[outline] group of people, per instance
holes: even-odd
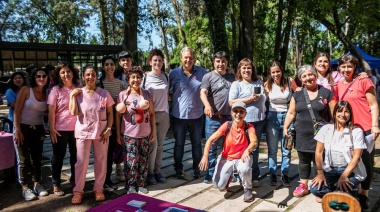
[[[339,60],[338,71],[331,71],[328,54],[318,53],[312,65],[303,65],[298,69],[296,80],[285,76],[284,69],[279,61],[273,60],[269,65],[266,80],[259,79],[254,62],[246,58],[240,60],[235,74],[227,70],[228,54],[222,50],[212,55],[214,70],[207,72],[203,67],[194,65],[195,57],[192,48],[186,47],[181,50],[181,66],[174,69],[167,75],[162,71],[164,54],[158,49],[150,51],[147,61],[152,71],[145,73],[137,66],[132,66],[132,55],[128,52],[120,52],[118,59],[119,66],[116,70],[116,60],[111,56],[105,56],[102,61],[102,76],[98,79],[96,68],[90,64],[84,67],[81,76],[83,84],[79,84],[80,75],[67,62],[59,63],[53,74],[55,85],[47,91],[49,84],[49,74],[45,69],[37,68],[31,72],[29,86],[26,78],[20,71],[11,75],[11,87],[7,92],[10,119],[14,121],[14,137],[17,153],[19,181],[23,188],[23,196],[27,201],[48,194],[39,182],[41,178],[41,161],[44,136],[43,116],[48,114],[51,140],[53,146],[52,169],[53,193],[59,196],[63,195],[60,175],[68,144],[70,153],[71,176],[70,181],[73,187],[72,204],[81,204],[91,145],[94,149],[95,182],[93,189],[97,202],[105,199],[103,188],[118,189],[111,180],[112,166],[116,163],[116,176],[119,181],[126,181],[125,189],[130,193],[147,193],[146,184],[166,183],[167,179],[161,173],[164,140],[170,124],[169,105],[171,100],[171,123],[175,140],[173,153],[175,177],[179,179],[184,178],[183,156],[186,136],[188,132],[192,149],[192,175],[196,179],[201,177],[201,170],[207,171],[203,183],[213,183],[221,191],[227,191],[231,181],[236,180],[235,172],[244,187],[244,202],[253,202],[252,187],[259,187],[260,170],[258,165],[259,149],[261,137],[265,132],[268,149],[269,184],[273,186],[277,185],[277,154],[279,141],[282,155],[280,172],[282,184],[290,188],[289,169],[292,153],[284,144],[285,139],[293,137],[299,160],[300,183],[292,195],[302,197],[311,191],[319,201],[328,192],[334,189],[350,192],[358,198],[363,208],[368,207],[368,194],[372,173],[374,152],[368,152],[365,135],[372,135],[375,140],[380,132],[378,125],[379,112],[374,85],[367,74],[358,74],[359,62],[353,55],[344,55]],[[28,170],[32,170],[33,191],[27,187]],[[205,131],[206,142],[203,153],[201,143],[203,126]],[[218,145],[222,142],[222,153],[217,157]],[[316,123],[325,124],[317,133]],[[294,128],[296,135],[289,135],[289,128]],[[313,177],[310,190],[308,184],[311,173]]]

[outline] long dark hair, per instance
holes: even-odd
[[[77,71],[76,71],[72,65],[65,61],[61,61],[63,62],[58,63],[57,67],[54,71],[54,79],[53,79],[55,84],[59,86],[61,88],[65,85],[60,77],[60,73],[59,75],[61,69],[65,67],[67,67],[72,72],[73,76],[72,81],[73,85],[77,86],[79,83],[79,75]]]
[[[28,80],[26,74],[23,72],[15,72],[11,75],[10,80],[10,88],[15,92],[17,92],[20,88],[16,85],[15,85],[13,81],[16,76],[19,75],[23,78],[23,83],[21,87],[24,86],[26,86],[28,84]]]
[[[265,84],[268,89],[268,91],[272,91],[272,84],[274,83],[274,79],[271,76],[271,74],[270,69],[274,67],[278,66],[282,74],[280,81],[280,85],[281,91],[284,91],[285,89],[288,85],[288,79],[289,78],[285,77],[284,69],[281,64],[280,61],[276,60],[273,60],[268,67],[267,72],[267,79]],[[289,86],[289,90],[291,89]]]
[[[328,54],[326,53],[321,52],[319,53],[314,57],[313,66],[315,68],[316,63],[318,59],[318,58],[322,57],[326,57],[328,60],[329,64],[329,68],[326,73],[326,77],[325,77],[328,81],[331,86],[332,90],[334,90],[334,80],[332,76],[331,75],[331,67],[330,58]],[[318,71],[317,72],[318,74]]]
[[[46,76],[47,76],[46,80],[47,80],[45,85],[43,87],[42,92],[46,94],[46,90],[48,89],[50,80],[49,74],[45,69],[41,68],[35,68],[32,72],[31,76],[30,85],[31,88],[36,87],[38,86],[36,80],[36,76],[38,71],[42,71],[45,72]]]
[[[116,66],[116,61],[114,57],[112,55],[108,55],[103,57],[101,62],[102,64],[101,73],[101,77],[99,78],[99,82],[98,86],[102,88],[104,88],[103,81],[106,77],[106,75],[105,71],[103,67],[104,67],[105,61],[111,59],[114,63]],[[115,68],[114,77],[117,78],[115,75],[116,70]]]
[[[350,135],[352,135],[352,130],[354,127],[354,120],[353,113],[351,105],[347,101],[341,100],[335,106],[333,111],[333,115],[332,119],[334,124],[334,131],[337,125],[336,118],[336,113],[339,112],[340,112],[345,108],[349,111],[350,115],[350,117],[345,126],[349,128]]]

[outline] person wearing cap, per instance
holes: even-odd
[[[223,138],[223,148],[221,153],[218,157],[213,176],[213,183],[219,190],[223,192],[227,191],[232,178],[232,174],[234,170],[237,170],[244,188],[244,202],[251,202],[255,199],[252,193],[252,173],[251,169],[253,160],[251,153],[258,145],[258,141],[256,135],[254,126],[244,121],[244,119],[247,113],[246,108],[246,104],[240,101],[232,104],[231,115],[233,119],[232,126],[228,121],[221,125],[218,130],[213,133],[208,139],[205,145],[202,159],[199,165],[200,170],[207,170],[209,163],[209,151],[212,144],[220,138]]]
[[[203,78],[202,81],[200,94],[202,102],[204,106],[204,113],[206,116],[205,126],[205,130],[206,140],[225,122],[231,120],[230,111],[230,106],[228,100],[229,91],[232,83],[235,79],[235,75],[227,72],[228,57],[227,53],[223,51],[219,51],[212,55],[214,68],[215,70],[206,74]],[[214,172],[216,162],[217,152],[217,142],[212,144],[209,154],[209,164],[207,172],[203,183],[210,183]],[[194,173],[195,178],[199,177],[199,173]]]
[[[181,56],[182,66],[173,69],[169,74],[170,93],[172,96],[172,113],[171,111],[173,126],[173,131],[175,140],[174,151],[174,168],[176,172],[176,178],[180,179],[184,178],[183,164],[182,161],[184,153],[184,148],[186,136],[186,132],[189,131],[192,148],[193,169],[193,173],[199,173],[198,165],[202,156],[202,148],[201,144],[203,123],[203,106],[200,97],[200,88],[203,77],[207,73],[205,69],[199,66],[194,66],[194,51],[188,47],[184,47],[181,51]]]

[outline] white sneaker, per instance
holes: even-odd
[[[34,188],[34,192],[39,196],[47,196],[48,194],[48,193],[44,187],[40,184],[37,184],[36,188],[35,186]]]
[[[121,168],[116,170],[117,174],[116,172],[117,176],[116,174],[116,179],[120,182],[124,182],[126,180],[125,177],[123,170]]]

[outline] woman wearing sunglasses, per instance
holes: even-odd
[[[258,145],[257,139],[254,126],[243,121],[247,114],[245,103],[238,101],[232,104],[231,114],[233,121],[228,121],[221,125],[218,130],[213,133],[206,142],[202,159],[199,165],[199,169],[204,171],[207,170],[209,164],[208,160],[208,156],[211,145],[221,137],[224,136],[223,143],[223,149],[221,153],[218,157],[213,178],[214,185],[222,192],[227,191],[232,178],[232,174],[235,169],[238,172],[244,189],[244,202],[251,202],[255,199],[252,193],[252,173],[251,169],[253,161],[251,153]]]
[[[30,87],[25,86],[20,90],[16,100],[14,115],[14,138],[16,149],[18,165],[19,181],[22,187],[22,194],[25,200],[30,201],[28,200],[38,199],[36,195],[41,196],[45,196],[49,194],[40,183],[41,177],[41,164],[44,139],[43,114],[47,111],[46,92],[49,80],[48,74],[43,68],[37,68],[33,70],[31,77]],[[34,192],[28,186],[28,176],[29,170],[32,174],[32,180],[34,183]]]

